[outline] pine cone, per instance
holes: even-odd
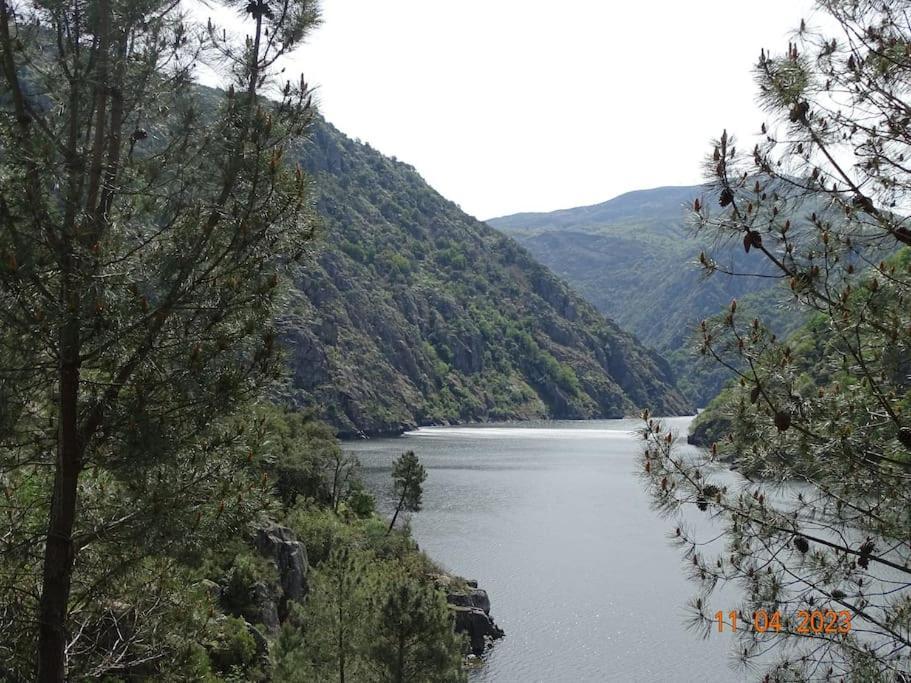
[[[785,411],[777,411],[774,417],[774,423],[780,432],[786,431],[791,426],[791,416],[789,412]]]

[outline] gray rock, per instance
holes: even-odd
[[[283,338],[284,343],[290,348],[294,348],[294,355],[291,365],[291,369],[294,381],[300,386],[310,390],[316,388],[329,380],[331,371],[329,359],[325,352],[324,346],[316,334],[303,322],[290,326],[290,331],[286,332]]]
[[[462,607],[468,607],[480,609],[487,615],[490,611],[490,600],[485,590],[475,588],[471,588],[466,592],[459,591],[447,593],[447,601],[450,605]]]
[[[251,593],[251,600],[254,608],[244,615],[248,621],[262,624],[271,632],[276,631],[280,625],[278,610],[273,593],[263,582],[257,582],[252,586]]]
[[[447,603],[455,618],[454,629],[456,633],[464,633],[468,635],[472,651],[476,655],[481,656],[487,648],[492,646],[494,641],[504,636],[504,631],[498,627],[490,616],[491,605],[487,592],[478,588],[477,580],[467,580],[443,573],[432,575],[436,587],[445,591]]]
[[[287,614],[287,601],[292,600],[299,601],[308,593],[307,576],[309,568],[305,545],[298,540],[290,529],[271,523],[267,527],[257,530],[253,543],[258,551],[273,560],[277,568],[283,595],[278,608],[279,617],[283,619]]]
[[[470,591],[470,597],[472,602],[472,606],[483,610],[488,616],[490,612],[490,600],[486,590],[475,588]]]
[[[487,647],[491,645],[494,640],[503,637],[504,633],[482,609],[472,607],[450,606],[455,616],[455,633],[464,633],[468,635],[472,651],[476,655],[481,656]]]

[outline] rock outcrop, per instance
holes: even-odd
[[[281,595],[276,595],[277,591],[272,590],[265,582],[258,581],[253,586],[250,592],[251,606],[241,615],[248,621],[255,624],[262,624],[268,631],[273,632],[279,628],[280,622],[278,604],[281,600]]]
[[[447,594],[447,601],[450,605],[468,608],[480,609],[489,615],[490,609],[490,601],[487,592],[481,589],[475,588],[469,588],[467,592],[456,591]]]
[[[259,552],[273,561],[277,570],[280,594],[274,597],[264,584],[257,583],[254,587],[254,602],[260,606],[261,622],[269,628],[277,628],[279,623],[288,615],[288,601],[300,601],[308,592],[307,577],[309,567],[305,545],[299,541],[290,529],[272,523],[256,532],[253,545]],[[275,606],[269,605],[271,595]]]
[[[490,601],[486,591],[478,588],[476,581],[463,579],[444,574],[435,577],[436,585],[446,591],[447,602],[454,615],[455,633],[465,633],[469,640],[472,654],[480,657],[498,639],[506,634],[494,621],[490,615]]]
[[[494,641],[504,636],[503,630],[499,628],[490,616],[481,609],[470,607],[451,606],[455,616],[455,629],[457,633],[466,633],[469,637],[472,653],[479,656],[492,646]]]

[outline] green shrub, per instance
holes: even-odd
[[[245,670],[253,663],[256,656],[256,643],[249,631],[246,622],[242,619],[234,617],[226,617],[219,622],[214,642],[210,643],[209,652],[210,659],[217,670],[226,673],[237,667]]]

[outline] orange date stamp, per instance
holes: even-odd
[[[817,610],[812,611],[800,610],[796,616],[796,626],[793,631],[798,634],[846,634],[850,632],[852,627],[852,613],[847,610],[836,611],[830,610],[821,611]],[[765,610],[758,610],[752,614],[752,625],[755,632],[764,633],[769,631],[782,632],[782,618],[779,610],[770,613]],[[740,616],[737,611],[731,611],[726,614],[722,611],[717,611],[714,616],[718,632],[737,631],[738,620]]]

